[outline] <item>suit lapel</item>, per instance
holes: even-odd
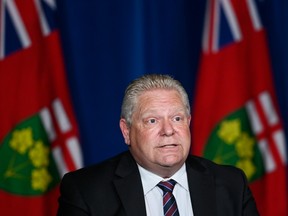
[[[193,211],[195,216],[199,215],[212,216],[216,216],[216,206],[215,185],[213,176],[208,172],[206,167],[205,167],[197,160],[193,158],[189,157],[188,161],[187,161],[186,165],[190,195],[191,198]]]
[[[122,203],[127,216],[146,216],[146,210],[144,197],[143,193],[143,189],[140,176],[136,163],[132,157],[130,153],[126,153],[120,161],[115,173],[117,177],[113,182]],[[193,157],[189,156],[186,165],[190,195],[191,198],[193,211],[195,216],[201,215],[210,216],[214,216],[217,214],[216,207],[216,195],[215,184],[214,179],[212,175],[203,164]]]
[[[117,166],[116,175],[119,177],[113,181],[121,201],[128,216],[145,216],[146,214],[145,202],[143,193],[143,189],[139,172],[136,164],[130,153],[124,155],[124,156],[119,163],[118,168]]]

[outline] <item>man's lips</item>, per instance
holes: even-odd
[[[163,148],[171,148],[176,147],[179,145],[177,144],[165,144],[158,147]]]

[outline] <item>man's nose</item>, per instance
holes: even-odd
[[[166,136],[170,136],[174,134],[175,132],[173,125],[173,123],[169,120],[164,120],[162,124],[162,128],[161,135]]]

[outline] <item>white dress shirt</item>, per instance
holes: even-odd
[[[139,169],[140,174],[144,193],[146,209],[147,216],[164,216],[163,209],[163,191],[156,185],[161,181],[166,181],[170,179],[164,179],[145,169],[137,164]],[[187,177],[186,168],[185,164],[170,178],[175,180],[177,183],[174,188],[173,193],[177,203],[178,209],[180,216],[193,216],[192,204],[191,202],[188,183]]]

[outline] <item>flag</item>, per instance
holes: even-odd
[[[260,215],[265,216],[275,215],[280,216],[288,215],[287,210],[286,176],[285,171],[287,161],[285,137],[277,105],[265,32],[254,0],[207,0],[201,57],[191,126],[192,136],[192,153],[203,156],[221,164],[230,164],[242,169],[248,178]]]
[[[0,112],[0,215],[55,215],[58,206],[57,201],[59,193],[59,182],[64,173],[80,168],[82,164],[82,155],[78,135],[78,131],[70,100],[65,73],[59,33],[57,28],[56,11],[56,4],[54,0],[2,0],[0,5]]]

